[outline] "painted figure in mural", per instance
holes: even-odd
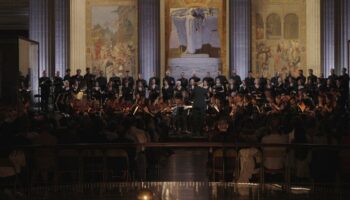
[[[187,47],[185,53],[190,54],[195,54],[197,50],[201,49],[204,44],[209,44],[213,47],[220,48],[220,40],[218,30],[218,19],[217,14],[214,10],[210,9],[198,8],[191,8],[189,9],[181,9],[175,10],[171,13],[173,24],[174,29],[171,34],[170,44],[170,48],[174,48],[183,46]]]
[[[264,39],[264,23],[262,18],[260,14],[256,14],[256,38],[257,40]]]

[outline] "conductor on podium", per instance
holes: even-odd
[[[198,136],[202,135],[203,128],[205,119],[205,113],[207,105],[206,102],[207,94],[207,90],[199,86],[199,82],[198,79],[195,83],[195,87],[192,92],[193,106],[193,111],[192,115],[193,119],[192,121],[193,127],[192,126],[193,135]]]

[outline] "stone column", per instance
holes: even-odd
[[[347,68],[349,71],[349,59],[348,54],[349,56],[348,47],[348,42],[350,39],[350,0],[342,0],[342,3],[340,7],[341,8],[340,27],[340,32],[339,30],[340,36],[340,55],[339,68],[338,72],[340,73],[341,72],[341,68]]]
[[[322,51],[321,55],[322,61],[322,66],[323,72],[326,77],[330,74],[330,69],[335,67],[335,11],[335,2],[332,0],[322,0],[321,5],[321,19],[322,23],[321,28],[322,35],[321,40],[321,47]]]
[[[70,18],[71,16],[70,23],[70,67],[72,71],[72,74],[74,74],[76,69],[80,69],[85,70],[86,66],[86,21],[85,17],[86,13],[86,1],[84,0],[71,0],[70,3]]]
[[[61,76],[63,76],[66,68],[68,67],[69,61],[69,14],[70,16],[69,8],[70,0],[55,0],[55,71],[60,71]]]
[[[48,75],[52,75],[54,70],[54,57],[53,55],[54,49],[53,30],[54,32],[53,19],[53,15],[52,13],[53,9],[53,5],[51,0],[30,0],[29,7],[29,35],[30,39],[39,42],[39,75],[44,70],[46,70]]]
[[[250,31],[251,29],[250,24],[251,16],[250,18],[251,8],[251,0],[230,0],[229,3],[229,21],[230,55],[230,74],[233,69],[236,69],[237,73],[243,78],[246,77],[250,68],[250,58],[251,36]]]
[[[160,74],[160,0],[143,0],[138,2],[138,6],[139,14],[138,12],[139,36],[139,42],[138,49],[139,54],[138,56],[139,70],[143,75],[146,80],[154,75],[152,74],[155,73],[159,76]]]

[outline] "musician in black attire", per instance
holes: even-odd
[[[168,71],[167,70],[166,75],[163,79],[163,85],[165,85],[164,82],[167,81],[168,85],[173,88],[175,85],[175,79],[171,76],[170,75],[170,71]]]
[[[231,96],[237,94],[239,89],[239,85],[236,83],[236,79],[231,78],[230,77],[229,82],[227,89],[227,96]]]
[[[72,92],[69,81],[67,80],[66,79],[63,83],[62,91],[59,97],[59,99],[57,103],[56,101],[57,106],[59,110],[59,111],[68,113],[70,109],[68,108],[70,108],[69,104],[72,97]]]
[[[199,82],[200,80],[199,76],[198,78],[197,76],[194,72],[192,76],[189,80],[189,81],[194,80],[194,82]]]
[[[50,88],[52,83],[49,77],[47,77],[47,74],[45,70],[42,73],[42,77],[39,78],[39,86],[41,90],[41,104],[42,110],[47,111],[48,111],[48,107],[50,94]]]
[[[191,95],[193,100],[192,121],[193,122],[192,125],[193,125],[192,130],[194,135],[202,135],[203,128],[205,120],[205,116],[207,105],[206,101],[207,97],[207,90],[203,88],[198,86],[198,82],[195,82],[195,86],[193,90]]]
[[[99,101],[102,102],[102,99],[103,91],[102,91],[98,81],[97,82],[96,80],[95,85],[92,89],[92,96],[94,99]],[[75,93],[74,91],[73,93]]]
[[[180,78],[176,81],[180,81],[181,85],[183,88],[187,88],[188,86],[189,81],[186,77],[185,79],[185,74],[183,71],[181,74],[181,78]]]
[[[280,76],[279,72],[276,72],[274,76],[274,77],[271,78],[271,82],[272,86],[274,86],[278,85],[278,81],[280,77]]]
[[[124,78],[123,81],[122,86],[123,84],[122,89],[122,94],[124,101],[128,102],[132,102],[133,98],[133,94],[134,92],[133,88],[130,84],[129,80]]]
[[[71,87],[73,83],[72,81],[72,78],[70,72],[71,74],[71,70],[70,69],[66,69],[64,79],[63,77],[63,81],[68,81],[70,85]]]
[[[151,85],[153,79],[154,81],[155,79],[155,84],[159,86],[160,86],[160,78],[155,74],[157,73],[153,72],[153,76],[149,78],[149,85]]]
[[[282,78],[278,78],[277,81],[277,83],[274,87],[274,92],[277,96],[278,95],[286,94],[286,90],[284,84],[282,80]]]
[[[226,97],[226,87],[221,83],[220,79],[216,79],[216,83],[213,87],[213,91],[214,95],[222,101],[224,101]]]
[[[25,78],[19,70],[19,81],[18,79],[19,83],[18,82],[19,86],[19,96],[21,100],[21,101],[24,105],[25,103],[30,101],[30,94],[29,85],[29,81],[28,74]]]
[[[230,79],[236,80],[235,81],[235,82],[238,86],[239,87],[242,83],[241,77],[237,74],[236,70],[232,70],[232,73]]]
[[[79,88],[81,87],[81,83],[83,82],[84,78],[81,74],[81,70],[79,69],[76,70],[76,75],[73,76],[72,79],[73,84],[77,83]]]
[[[308,83],[310,79],[311,82],[310,83],[316,86],[317,84],[317,75],[316,77],[313,73],[313,69],[309,69],[309,76],[307,77]]]
[[[140,86],[140,82],[141,84],[144,88],[145,88],[149,87],[147,85],[147,81],[146,80],[142,78],[142,74],[138,74],[138,79],[136,81],[136,86]]]
[[[214,79],[212,78],[210,72],[207,72],[207,73],[206,77],[203,78],[203,82],[206,81],[207,82],[209,87],[211,87],[215,85]]]
[[[170,86],[167,80],[163,80],[165,81],[163,82],[164,86],[162,88],[162,92],[163,100],[164,102],[168,101],[172,99],[174,95],[174,91],[173,87]]]
[[[316,91],[318,95],[320,95],[326,91],[326,84],[324,80],[324,78],[320,77],[317,79]]]
[[[135,90],[135,95],[139,95],[139,96],[144,98],[146,95],[146,88],[143,84],[142,81],[137,81],[137,84]]]
[[[305,85],[305,90],[306,94],[314,99],[318,99],[315,97],[317,97],[317,93],[316,88],[317,90],[316,84],[314,84],[312,79],[307,79],[307,83]]]
[[[262,73],[259,79],[259,82],[261,86],[261,87],[265,88],[265,87],[267,83],[267,78],[265,77],[264,76]]]
[[[330,87],[335,88],[336,86],[336,81],[338,78],[338,77],[335,73],[335,69],[333,68],[331,69],[331,73],[328,77],[329,82],[330,80],[329,85]]]
[[[178,98],[182,98],[182,92],[185,90],[187,90],[183,87],[182,86],[180,81],[177,81],[174,89],[174,95],[175,99]]]
[[[129,75],[129,73],[128,69],[125,73],[125,75],[123,79],[122,80],[123,87],[129,87],[134,88],[134,81],[133,77]],[[125,85],[127,82],[128,86]]]
[[[215,77],[215,82],[218,80],[220,80],[221,85],[223,85],[225,87],[228,83],[227,79],[224,75],[223,76],[221,71],[218,71],[218,74],[216,78]]]
[[[288,72],[286,75],[285,80],[285,84],[284,82],[285,86],[286,86],[290,84],[291,82],[295,82],[296,81],[292,75],[291,72]]]
[[[94,75],[90,73],[90,68],[86,68],[86,74],[84,76],[84,81],[86,86],[86,90],[88,99],[91,99],[92,95],[92,89],[94,86],[95,77]]]
[[[296,93],[298,89],[298,86],[296,81],[293,77],[289,77],[288,81],[285,83],[285,87],[288,94]]]
[[[148,88],[149,92],[149,98],[151,102],[153,102],[158,98],[160,94],[160,90],[159,85],[156,84],[156,79],[152,79],[150,83]]]
[[[119,88],[121,85],[121,81],[120,77],[118,77],[113,71],[112,76],[111,78],[110,76],[109,82],[113,82],[113,86],[116,92],[119,93]]]
[[[98,82],[100,87],[102,91],[105,91],[107,87],[107,78],[105,77],[104,76],[102,69],[99,73],[99,75],[96,79],[96,82]]]
[[[255,97],[256,97],[257,100],[261,100],[263,97],[264,92],[264,88],[260,83],[260,79],[255,79],[254,84],[254,85],[251,90],[251,94]]]
[[[342,74],[339,78],[340,83],[340,87],[342,88],[343,93],[342,95],[344,99],[345,104],[346,104],[350,103],[348,102],[349,98],[349,74],[347,73],[347,69],[345,68],[342,69]]]
[[[251,71],[249,71],[248,76],[245,80],[246,84],[246,86],[250,89],[254,87],[254,83],[255,79],[253,75],[253,72]]]
[[[250,87],[249,89],[246,83],[246,80],[243,80],[241,86],[239,88],[239,93],[243,95],[246,95],[250,93]]]
[[[299,69],[301,70],[298,70],[298,72],[297,83],[300,79],[302,81],[300,82],[304,85],[306,82],[306,78],[303,73],[303,70]]]
[[[112,100],[116,98],[116,94],[117,94],[115,87],[113,86],[114,82],[110,81],[109,81],[107,85],[106,91],[105,92],[105,96],[108,100]]]
[[[62,93],[63,87],[64,83],[63,85],[63,80],[60,76],[60,72],[58,71],[57,70],[55,77],[53,78],[54,92],[54,102],[56,106],[56,103],[60,94]],[[55,109],[59,109],[57,108],[55,107]]]

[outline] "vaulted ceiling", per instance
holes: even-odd
[[[29,0],[0,0],[0,30],[28,30],[29,24]]]

